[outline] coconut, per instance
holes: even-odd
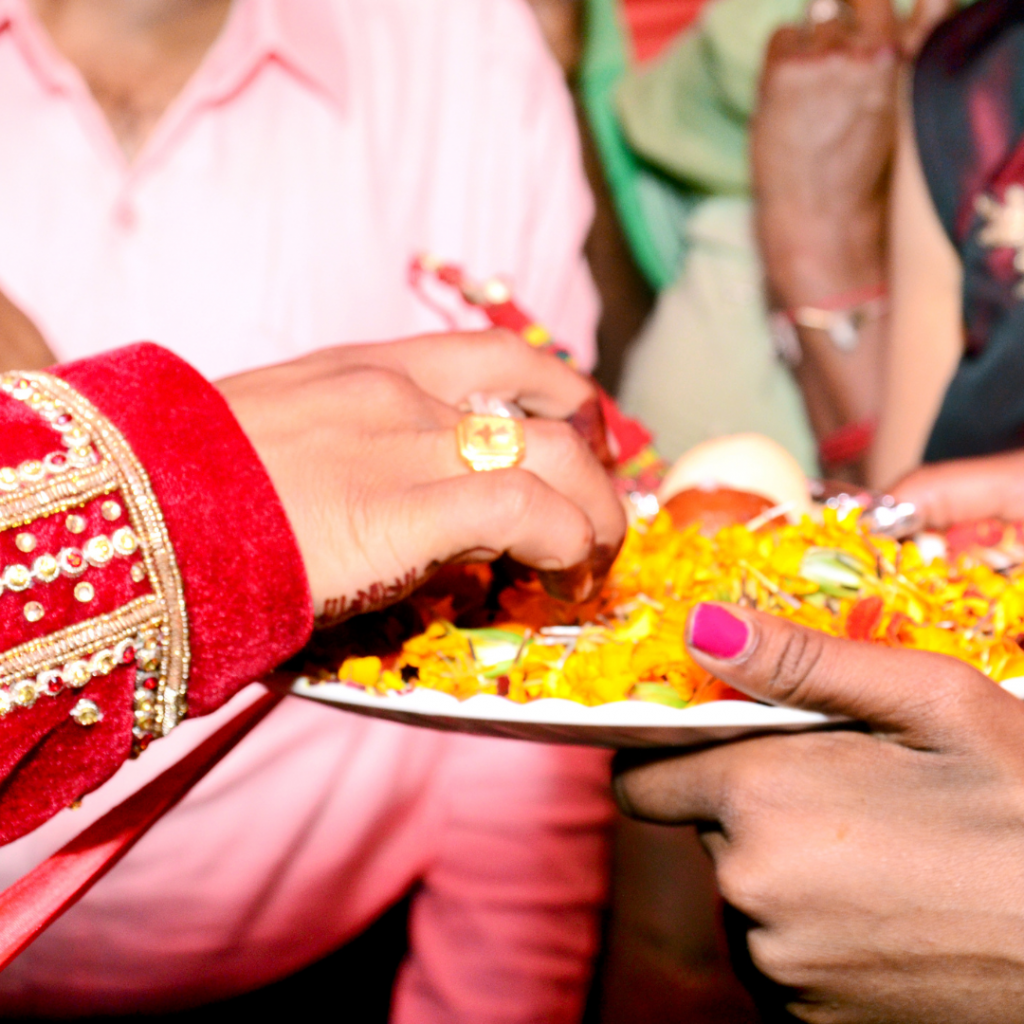
[[[790,515],[799,516],[812,508],[807,478],[796,459],[778,443],[762,435],[747,433],[711,439],[696,446],[682,455],[665,476],[658,494],[661,505],[666,506],[675,494],[692,489],[707,492],[724,489],[763,497],[772,505],[788,505]]]

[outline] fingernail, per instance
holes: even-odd
[[[590,595],[593,589],[593,577],[586,563],[559,570],[538,571],[538,578],[547,594],[555,599],[571,603],[580,603]]]
[[[556,557],[547,557],[536,560],[535,566],[539,571],[550,572],[557,572],[565,570],[564,562]]]
[[[594,597],[602,586],[619,550],[608,545],[596,545],[589,557],[581,563],[558,571],[539,571],[538,576],[546,592],[557,599],[574,603],[582,603]]]
[[[615,461],[608,444],[606,424],[600,400],[596,396],[586,400],[566,421],[582,436],[598,459],[608,469],[614,467]]]
[[[739,656],[747,646],[750,636],[750,629],[747,623],[719,605],[702,603],[696,606],[691,614],[689,622],[689,642],[694,648],[715,658],[730,660]]]

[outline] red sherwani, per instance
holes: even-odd
[[[18,838],[108,779],[125,759],[172,729],[183,716],[205,714],[303,646],[311,630],[312,609],[303,566],[283,509],[258,457],[218,392],[182,360],[148,343],[42,373],[7,373],[0,380],[0,843]]]

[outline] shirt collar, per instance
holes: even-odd
[[[266,61],[275,61],[344,109],[347,96],[343,43],[328,0],[235,0],[226,25],[210,50],[196,76],[196,82],[207,101],[224,100],[241,90]],[[25,0],[0,0],[0,32],[11,28],[26,56],[49,87],[59,90],[73,88],[78,77],[56,51],[45,34],[37,31],[34,17]]]
[[[343,109],[347,95],[347,88],[342,40],[328,0],[235,0],[225,28],[207,56],[204,70],[210,99],[218,93],[225,98],[239,89],[252,78],[265,61],[275,61],[306,83],[322,92]]]
[[[70,91],[74,89],[79,78],[75,70],[59,53],[46,32],[42,30],[25,0],[0,0],[0,34],[9,30],[24,57],[47,88],[56,91]]]

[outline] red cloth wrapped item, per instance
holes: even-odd
[[[673,42],[676,37],[696,20],[708,0],[623,0],[623,11],[636,58],[641,63],[654,59]]]
[[[155,345],[143,344],[41,373],[8,373],[0,378],[0,843],[16,839],[109,778],[124,760],[171,730],[183,716],[205,714],[303,646],[312,628],[312,609],[304,569],[288,521],[261,462],[218,392],[184,362]]]

